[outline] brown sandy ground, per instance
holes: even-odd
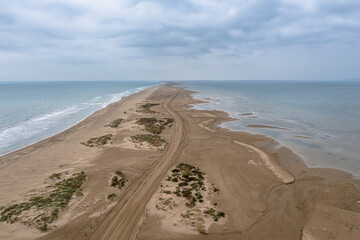
[[[50,228],[54,230],[72,220],[77,221],[84,219],[93,219],[107,211],[114,205],[123,190],[109,186],[110,182],[116,171],[121,170],[126,176],[128,185],[157,159],[161,152],[158,148],[144,149],[136,148],[135,143],[127,144],[129,136],[146,133],[135,122],[138,117],[145,117],[150,114],[136,112],[137,108],[158,88],[154,87],[125,98],[119,102],[110,105],[106,108],[98,111],[77,125],[53,137],[7,155],[0,157],[0,206],[7,206],[22,202],[43,191],[48,184],[49,176],[55,173],[60,173],[84,171],[87,175],[87,179],[83,187],[83,192],[85,196],[73,199],[65,210],[59,213],[59,219],[53,222]],[[45,234],[36,229],[28,227],[18,222],[11,224],[0,222],[0,239],[33,239]],[[111,140],[103,146],[97,147],[87,147],[80,143],[94,137],[102,136],[108,134],[113,134]],[[124,119],[116,129],[106,126],[115,119]],[[166,128],[162,134],[163,138],[168,139],[172,128]],[[160,111],[150,115],[162,118],[169,116]],[[118,195],[111,201],[107,200],[107,195],[114,194]],[[157,111],[156,105],[153,110]]]
[[[230,131],[217,127],[219,123],[230,120],[225,112],[213,111],[202,111],[190,109],[190,104],[198,103],[191,98],[191,92],[183,89],[162,85],[128,97],[101,110],[67,131],[46,140],[0,158],[0,206],[13,202],[20,201],[33,190],[44,184],[44,180],[53,173],[68,170],[85,172],[88,178],[83,188],[84,196],[75,204],[71,204],[55,223],[54,229],[40,239],[215,239],[360,239],[360,195],[358,181],[353,179],[351,175],[337,170],[307,168],[301,159],[290,150],[277,144],[274,140],[263,136]],[[152,200],[156,196],[170,169],[181,162],[187,163],[198,167],[206,174],[206,179],[220,189],[219,193],[208,198],[210,206],[217,202],[217,208],[226,213],[226,218],[218,224],[210,224],[206,235],[193,231],[183,232],[163,214],[153,211]],[[169,143],[165,150],[149,149],[143,146],[130,146],[126,140],[132,135],[142,133],[142,128],[134,124],[136,119],[143,116],[170,117],[175,120],[173,127],[165,129],[162,135]],[[0,239],[32,239],[40,236],[39,232],[16,223],[12,225],[0,223]],[[95,136],[101,136],[106,134],[114,134],[111,142],[101,147],[88,148],[78,143]],[[129,180],[121,190],[109,186],[111,179],[118,170],[122,171]],[[151,108],[155,113],[138,112],[136,105],[145,101],[155,102],[161,105]],[[123,118],[125,122],[115,129],[103,127],[116,118]],[[112,201],[107,200],[107,195],[113,193],[118,194]]]

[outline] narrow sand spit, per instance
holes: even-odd
[[[287,184],[289,183],[293,183],[295,180],[294,176],[293,176],[282,168],[274,161],[269,158],[268,154],[267,154],[259,149],[251,145],[239,142],[240,141],[234,141],[234,143],[241,145],[254,151],[259,154],[264,163],[282,182]]]
[[[76,172],[84,171],[87,177],[81,189],[84,195],[71,199],[70,204],[60,212],[57,220],[50,224],[51,229],[44,233],[16,222],[12,224],[0,222],[0,239],[13,239],[86,240],[90,239],[185,240],[220,240],[264,239],[268,240],[289,239],[293,240],[312,239],[320,240],[335,239],[360,239],[360,202],[359,180],[353,179],[350,174],[332,169],[308,168],[301,159],[288,148],[279,146],[273,139],[260,135],[254,135],[243,132],[233,132],[219,127],[220,123],[232,120],[225,112],[196,110],[190,107],[199,102],[191,97],[191,91],[166,84],[151,88],[125,98],[95,113],[77,125],[55,136],[0,158],[0,206],[6,207],[25,200],[29,194],[36,194],[37,190],[50,175],[68,170]],[[206,174],[207,187],[211,182],[221,191],[216,193],[200,190],[204,202],[196,202],[197,211],[190,205],[184,207],[182,201],[186,198],[185,205],[192,199],[181,186],[181,200],[171,196],[175,185],[164,180],[173,168],[184,162],[197,167]],[[135,149],[133,145],[121,145],[132,136],[147,133],[135,123],[138,118],[162,118],[174,118],[174,124],[165,128],[160,135],[169,143],[163,151],[152,149],[144,144]],[[95,147],[87,147],[79,143],[94,137],[105,136],[111,134],[111,140],[104,144],[100,140]],[[210,218],[218,215],[213,211],[224,211],[226,218],[218,218],[218,225]],[[120,118],[124,119],[117,128],[103,127]],[[120,172],[125,176],[126,182],[113,181],[113,177]],[[202,223],[200,231],[205,230],[207,234],[194,234],[198,223]],[[170,206],[177,208],[183,221],[174,212],[169,210]],[[155,205],[154,212],[147,212],[147,206]],[[187,229],[186,234],[175,229]],[[206,132],[200,123],[205,121]],[[201,198],[192,191],[192,196]],[[180,207],[172,206],[173,201]]]

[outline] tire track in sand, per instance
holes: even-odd
[[[174,125],[175,129],[166,152],[144,173],[134,182],[126,190],[117,204],[107,215],[91,236],[91,239],[99,239],[110,240],[114,239],[129,240],[135,239],[139,226],[140,221],[144,214],[148,202],[153,194],[158,188],[161,181],[165,176],[171,166],[179,157],[186,142],[187,131],[186,122],[172,107],[173,100],[181,93],[181,89],[176,89],[177,92],[161,106],[175,119]]]

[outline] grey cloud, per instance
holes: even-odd
[[[286,42],[296,44],[316,43],[316,38],[320,44],[334,39],[334,35],[343,40],[348,35],[341,36],[345,32],[352,36],[359,36],[359,29],[360,5],[354,1],[345,1],[341,3],[337,1],[320,1],[315,12],[309,12],[296,5],[297,1],[290,1],[295,4],[286,4],[286,1],[256,1],[250,4],[246,1],[222,1],[223,8],[216,9],[217,2],[209,1],[201,1],[202,4],[197,4],[193,1],[181,1],[171,2],[162,0],[156,1],[127,1],[126,8],[117,15],[116,12],[109,14],[97,13],[97,9],[69,3],[54,2],[43,4],[41,2],[33,5],[33,0],[24,5],[20,0],[9,11],[8,16],[18,19],[18,23],[13,23],[14,27],[19,32],[13,32],[14,35],[26,36],[40,42],[27,42],[31,45],[41,45],[54,39],[99,38],[116,37],[120,39],[120,45],[139,48],[145,52],[149,52],[149,48],[154,48],[158,54],[173,54],[166,50],[170,47],[188,49],[187,53],[196,55],[210,52],[215,49],[221,49],[229,47],[239,47],[253,45],[256,51],[256,46],[268,45],[277,47]],[[20,14],[29,13],[29,16],[20,16],[16,12],[16,7],[24,7],[29,8]],[[35,20],[31,19],[35,14],[40,14]],[[237,31],[243,35],[229,34]],[[226,16],[232,11],[232,16]]]
[[[206,59],[211,62],[217,58],[221,61],[225,58],[250,58],[255,54],[299,46],[304,48],[337,44],[358,44],[360,37],[360,2],[356,0],[225,0],[180,0],[176,1],[160,0],[110,0],[102,2],[94,0],[64,0],[60,1],[32,0],[14,0],[0,3],[0,54],[12,52],[28,58],[35,56],[40,60],[72,65],[84,65],[105,64],[116,60],[165,58],[194,59]]]

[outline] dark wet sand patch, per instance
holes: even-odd
[[[294,137],[298,138],[309,139],[314,139],[312,137],[306,136],[297,135]]]
[[[242,113],[237,115],[241,116],[250,116],[254,114],[252,113]]]
[[[269,125],[255,124],[250,124],[252,125],[248,125],[245,127],[256,128],[264,128],[279,129],[284,130],[288,130],[290,129],[274,126]]]

